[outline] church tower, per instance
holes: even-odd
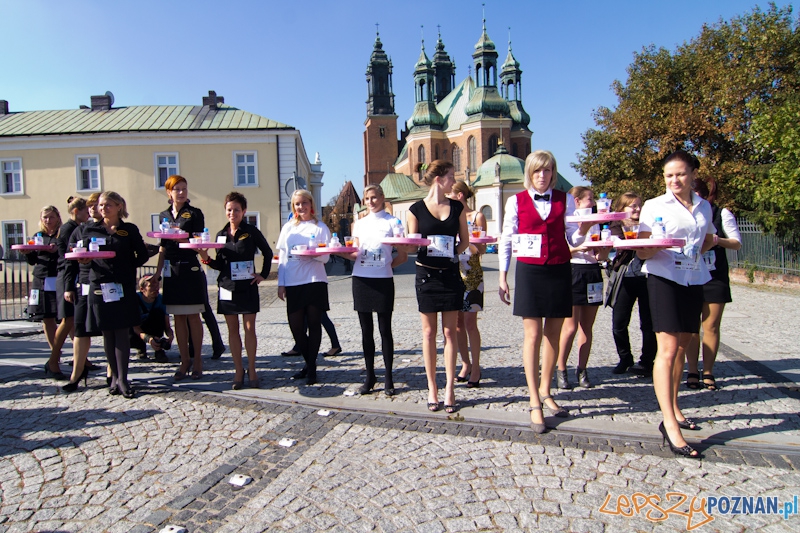
[[[397,116],[395,112],[392,84],[392,63],[385,52],[378,33],[366,72],[368,94],[364,138],[365,170],[364,185],[373,184],[379,184],[387,174],[393,172],[393,165],[398,155],[397,124]]]
[[[441,37],[441,33],[439,33],[436,47],[436,51],[433,57],[433,63],[435,91],[435,100],[437,104],[443,100],[455,87],[455,63],[451,60],[444,47]]]
[[[511,155],[524,159],[530,151],[530,141],[531,133],[528,127],[530,123],[530,117],[522,106],[521,68],[519,63],[513,56],[510,37],[509,36],[508,53],[501,71],[501,95],[508,103],[510,115],[512,120],[511,137]]]

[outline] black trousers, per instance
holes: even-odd
[[[623,277],[617,300],[612,311],[612,332],[620,360],[627,358],[633,358],[632,354],[628,328],[635,302],[638,298],[640,325],[643,341],[640,363],[651,368],[654,362],[657,349],[656,337],[653,328],[649,302],[649,296],[647,288],[647,278],[643,276]]]
[[[165,313],[159,309],[153,309],[139,327],[141,328],[143,332],[157,338],[165,337]],[[138,352],[146,353],[146,348],[148,343],[141,339],[139,335],[135,333],[133,327],[130,330],[130,347]]]

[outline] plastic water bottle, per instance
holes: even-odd
[[[89,247],[89,251],[92,252],[98,252],[99,250],[99,245],[96,237],[92,237],[91,240]]]
[[[652,228],[651,239],[664,239],[668,238],[665,225],[661,217],[656,217]]]
[[[597,213],[608,213],[610,209],[611,202],[606,193],[600,193],[599,198],[596,203],[597,203]]]
[[[316,250],[317,246],[317,242],[316,237],[315,235],[311,235],[308,242],[308,250]]]
[[[210,233],[208,228],[204,228],[201,238],[202,243],[209,243],[211,242],[211,238]]]
[[[392,232],[394,237],[400,238],[404,237],[404,227],[402,223],[399,218],[395,218],[393,222]]]
[[[330,248],[336,248],[341,247],[341,243],[338,237],[338,233],[333,233],[329,245]]]
[[[76,242],[73,248],[73,252],[80,253],[82,253],[86,251],[84,244],[82,239]]]
[[[168,218],[164,217],[160,225],[160,232],[163,233],[169,233],[170,229],[170,226]]]
[[[41,231],[34,236],[34,245],[38,245],[39,246],[43,245],[43,237],[41,233]]]
[[[608,225],[606,224],[602,226],[601,235],[601,241],[606,241],[610,240],[611,233]]]

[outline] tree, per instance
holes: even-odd
[[[762,211],[767,208],[773,213],[782,206],[791,206],[790,187],[774,187],[756,194],[763,180],[758,176],[785,156],[790,148],[774,144],[767,147],[757,142],[754,123],[771,121],[767,117],[790,113],[785,104],[800,90],[800,33],[790,7],[778,9],[773,3],[765,13],[757,7],[752,13],[710,26],[704,26],[698,36],[671,52],[663,48],[647,47],[635,55],[625,84],[616,80],[612,86],[619,101],[615,109],[601,107],[593,114],[596,126],[583,134],[584,147],[574,167],[597,188],[617,195],[627,190],[636,190],[648,198],[664,193],[660,161],[678,147],[696,153],[701,162],[700,177],[714,177],[720,189],[719,203],[736,211],[754,215],[763,223]],[[787,134],[775,131],[772,140],[783,139]],[[773,175],[775,179],[788,179],[791,175],[785,173]],[[770,196],[772,203],[766,205],[764,193],[781,197]],[[785,226],[765,224],[768,229],[776,230]]]

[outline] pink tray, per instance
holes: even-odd
[[[65,258],[73,260],[82,259],[106,259],[115,257],[116,253],[113,251],[108,251],[88,252],[89,251],[77,253],[73,252],[65,253]]]
[[[566,217],[566,222],[574,223],[593,222],[602,222],[619,220],[623,220],[629,217],[629,214],[624,212],[612,212],[608,213],[600,213],[588,215],[574,215]]]
[[[497,237],[494,237],[489,236],[485,237],[470,237],[469,242],[475,244],[489,244],[497,242]]]
[[[596,241],[584,242],[582,246],[590,248],[610,248],[614,246],[615,241],[610,240],[606,241]]]
[[[685,243],[685,239],[679,238],[671,238],[667,239],[631,239],[619,240],[615,242],[614,246],[618,249],[654,248],[675,247],[682,247]]]
[[[330,251],[330,253],[347,253],[358,252],[359,248],[353,246],[349,247],[345,246],[341,246],[341,247],[332,248],[328,248]]]
[[[175,240],[188,239],[190,235],[186,232],[166,233],[156,232],[147,232],[147,236],[152,238],[163,239],[170,239]]]
[[[424,238],[393,237],[381,239],[381,244],[389,244],[393,245],[398,244],[402,245],[405,244],[409,245],[426,246],[430,245],[431,243],[430,239]]]
[[[217,249],[225,247],[225,243],[218,243],[212,242],[210,243],[179,243],[179,248],[188,249]]]
[[[41,251],[56,252],[56,245],[41,245],[19,244],[16,245],[12,245],[12,250],[33,251]]]
[[[328,255],[332,252],[327,247],[322,249],[317,248],[316,250],[295,250],[289,251],[290,255],[301,256],[315,256]]]

